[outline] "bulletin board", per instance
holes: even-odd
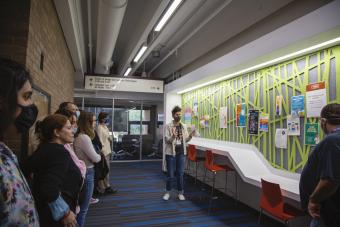
[[[287,145],[287,149],[276,148],[275,143],[275,137],[276,129],[281,128],[287,128],[287,117],[291,112],[291,96],[305,95],[307,85],[312,83],[324,81],[326,86],[327,103],[340,103],[340,46],[334,46],[317,52],[242,75],[211,85],[195,90],[186,93],[182,95],[182,103],[183,111],[189,110],[192,116],[186,120],[188,124],[195,125],[196,129],[204,139],[205,138],[243,143],[254,144],[272,166],[292,172],[300,172],[305,164],[309,155],[313,148],[311,145],[305,145],[304,136],[304,126],[308,123],[318,123],[320,118],[314,118],[300,117],[301,132],[300,136],[288,136]],[[237,127],[236,122],[236,106],[245,102],[246,114],[250,110],[258,110],[269,115],[268,131],[259,131],[256,135],[248,133],[248,127]],[[281,115],[277,115],[276,110],[276,96],[282,96],[282,110]],[[221,106],[226,115],[224,128],[220,127],[221,122],[220,118],[221,110]],[[248,116],[246,116],[246,124],[248,124]],[[324,136],[321,131],[320,140]]]

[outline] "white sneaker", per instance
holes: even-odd
[[[168,201],[170,197],[170,192],[169,194],[168,192],[164,194],[163,199],[163,200]]]
[[[178,198],[179,200],[184,201],[185,199],[184,195],[182,194],[178,194]]]

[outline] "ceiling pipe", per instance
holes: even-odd
[[[167,55],[163,58],[150,70],[150,74],[155,70],[166,60],[174,53],[178,54],[177,53],[177,50],[192,37],[204,26],[212,19],[223,9],[227,6],[232,2],[232,0],[228,0],[218,8],[211,14],[201,23],[189,34],[185,37],[182,40],[179,44],[170,51],[169,51]]]
[[[92,74],[93,70],[92,53],[92,46],[93,48],[92,39],[92,26],[91,9],[91,0],[87,0],[88,17],[88,31],[89,41],[88,45],[89,51],[89,61],[90,71]]]
[[[174,14],[178,14],[180,12],[181,15],[179,19],[173,15],[159,34],[151,43],[150,45],[139,61],[135,64],[134,64],[130,74],[131,75],[140,67],[142,63],[149,55],[160,43],[165,42],[169,39],[171,39],[171,36],[184,24],[185,24],[188,19],[192,17],[199,8],[202,7],[207,0],[198,0],[194,1],[184,1],[178,9]],[[152,24],[149,23],[147,31],[147,36],[152,31],[155,25],[168,5],[170,1],[162,1],[163,6],[162,4],[158,10],[161,10],[157,16],[157,17],[152,19]],[[129,66],[130,68],[130,63],[138,50],[135,51],[129,58],[125,63],[121,70],[120,70],[118,74],[122,74]],[[143,39],[142,42],[146,42]],[[173,28],[176,27],[176,29]],[[142,44],[137,44],[140,45]]]
[[[127,0],[100,0],[98,9],[97,38],[96,62],[95,69],[95,73],[100,74],[109,74],[110,68],[113,64],[112,57],[114,49],[122,22],[125,12],[127,4]]]

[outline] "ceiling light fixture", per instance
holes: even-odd
[[[129,69],[128,67],[124,74],[124,77],[128,76],[128,75],[132,69],[130,66]]]
[[[254,71],[258,69],[278,63],[296,57],[319,50],[322,48],[330,47],[331,45],[335,45],[340,42],[340,37],[338,37],[331,40],[326,41],[322,43],[314,45],[304,49],[285,55],[265,62],[252,66],[248,68],[244,69],[238,71],[221,77],[192,87],[177,92],[177,94],[182,94],[199,88],[219,82],[248,72]]]
[[[146,51],[147,47],[146,45],[143,45],[138,52],[136,56],[133,61],[136,63],[137,63],[144,53]]]
[[[171,4],[169,8],[168,8],[166,12],[158,23],[154,29],[154,31],[159,32],[172,15],[183,0],[174,0]]]

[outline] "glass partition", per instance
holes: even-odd
[[[143,160],[162,159],[162,151],[163,123],[160,117],[163,113],[163,103],[158,103],[150,101],[142,101],[119,99],[83,98],[76,97],[75,102],[79,108],[85,111],[93,112],[97,117],[100,112],[107,112],[109,115],[109,121],[107,125],[112,136],[111,148],[113,152],[112,151],[112,161]]]

